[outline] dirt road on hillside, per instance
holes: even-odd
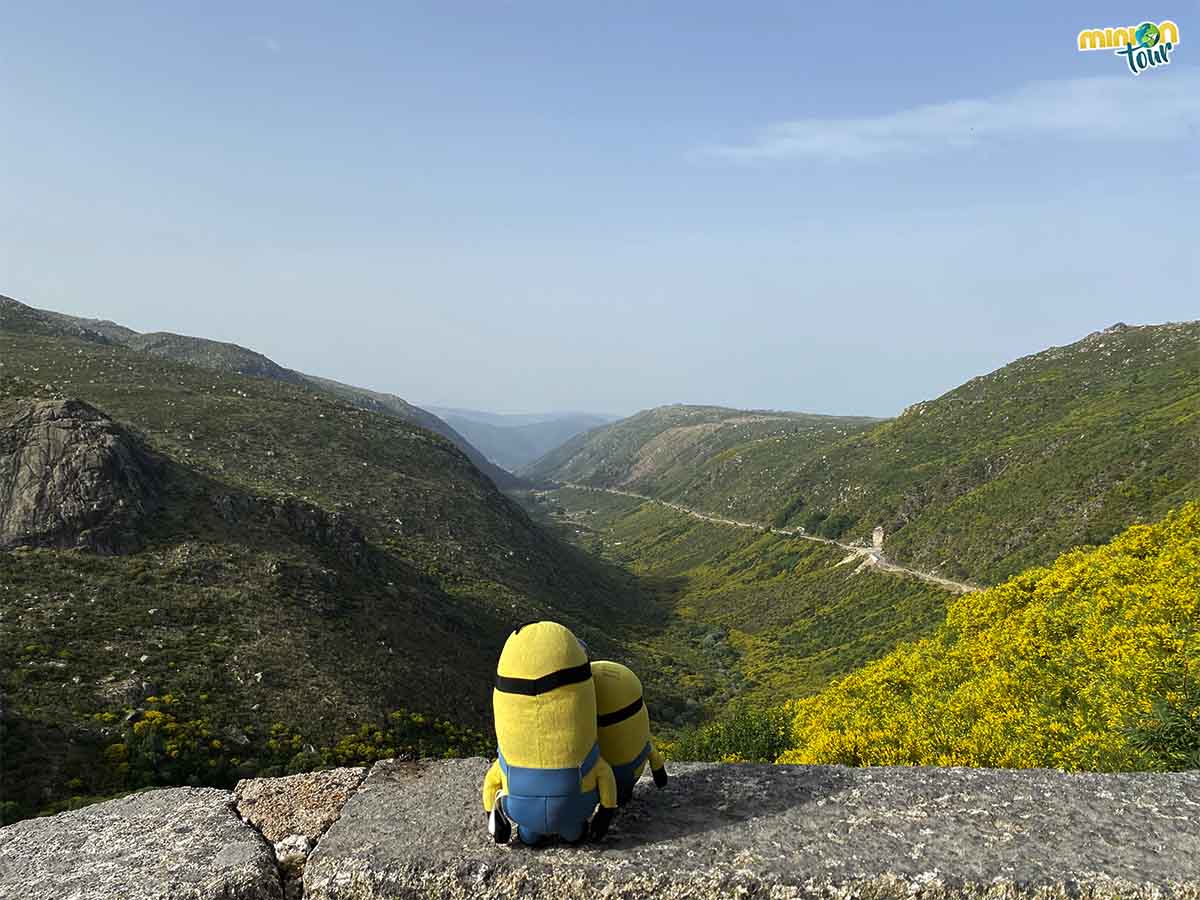
[[[709,523],[747,529],[825,544],[843,549],[850,555],[836,565],[841,565],[856,560],[860,563],[856,571],[869,569],[892,574],[909,576],[960,594],[981,590],[979,586],[950,579],[936,574],[904,567],[887,559],[881,551],[871,547],[841,543],[835,540],[808,534],[796,529],[773,528],[762,524],[721,517],[690,508],[682,505],[619,489],[595,487],[571,483],[564,483],[559,486],[580,490],[617,495],[655,504]]]

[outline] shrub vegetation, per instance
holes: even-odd
[[[1200,754],[1200,502],[1192,502],[1153,525],[1134,525],[1104,547],[1069,551],[1050,566],[1032,569],[991,589],[951,601],[945,623],[930,637],[904,646],[836,682],[817,695],[787,704],[793,727],[792,747],[778,757],[782,763],[908,764],[1054,768],[1099,771],[1196,768]]]

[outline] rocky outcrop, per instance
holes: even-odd
[[[91,405],[75,399],[24,403],[0,421],[0,550],[16,547],[77,547],[103,552],[123,552],[139,546],[135,523],[157,504],[157,464],[134,436]]]
[[[28,820],[0,829],[0,900],[250,900],[281,900],[282,891],[272,849],[256,831],[239,821],[228,792],[214,789],[178,788],[142,793],[48,818]]]
[[[371,900],[375,898],[698,898],[801,898],[881,900],[1001,900],[1083,898],[1087,900],[1198,900],[1200,896],[1200,773],[1099,775],[1052,771],[673,764],[671,784],[661,793],[645,778],[602,843],[531,850],[518,844],[495,846],[486,831],[479,795],[485,759],[378,763],[355,791],[353,770],[242,783],[238,790],[240,812],[273,841],[316,840],[302,879],[307,900]],[[279,897],[279,881],[267,842],[232,816],[233,795],[218,791],[179,789],[153,792],[0,830],[0,898],[242,898]]]

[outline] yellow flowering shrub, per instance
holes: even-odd
[[[1182,686],[1200,680],[1200,502],[1192,502],[1153,525],[1134,525],[1103,547],[1070,551],[1047,567],[1030,570],[988,590],[962,596],[949,606],[946,621],[932,637],[906,646],[836,682],[817,695],[787,704],[792,721],[793,747],[778,758],[781,763],[907,764],[1053,768],[1108,771],[1151,767],[1151,761],[1129,741],[1129,728],[1149,716],[1154,700],[1175,702]]]

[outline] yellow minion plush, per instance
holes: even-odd
[[[598,839],[606,832],[618,802],[613,771],[602,755],[597,739],[596,693],[585,648],[568,628],[553,622],[544,621],[519,627],[507,639],[498,662],[493,704],[499,756],[484,779],[482,800],[489,817],[489,830],[498,843],[507,842],[513,821],[524,844],[537,845],[555,834],[567,842],[578,842],[588,834],[589,819],[592,837]]]
[[[597,700],[598,722],[598,738],[602,754],[612,767],[617,784],[618,805],[624,805],[632,797],[634,786],[649,762],[655,783],[660,789],[666,785],[668,778],[663,757],[654,747],[650,735],[650,719],[644,702],[641,682],[634,672],[620,663],[609,661],[594,661],[591,666]]]

